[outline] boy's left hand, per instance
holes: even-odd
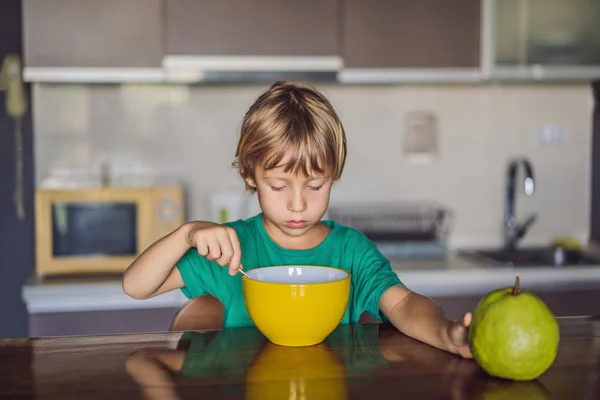
[[[448,335],[451,351],[465,358],[473,358],[470,348],[469,348],[467,336],[468,332],[468,328],[471,322],[472,314],[467,311],[460,320],[451,323],[448,328]]]

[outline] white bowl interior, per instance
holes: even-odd
[[[309,284],[331,282],[346,279],[349,275],[347,272],[333,268],[309,266],[277,266],[275,267],[267,267],[254,269],[246,272],[251,278],[257,280],[265,282],[291,284]]]

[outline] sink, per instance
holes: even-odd
[[[573,250],[568,250],[552,246],[542,247],[516,248],[512,249],[508,248],[490,249],[466,250],[458,252],[459,256],[473,261],[479,264],[492,265],[497,265],[511,267],[517,267],[571,266],[600,265],[600,256],[596,256],[585,251]]]

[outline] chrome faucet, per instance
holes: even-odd
[[[515,248],[519,240],[523,238],[532,224],[536,221],[537,214],[530,215],[521,225],[518,222],[515,215],[515,202],[516,182],[518,167],[522,164],[525,175],[524,180],[524,191],[527,196],[532,196],[535,191],[535,184],[532,165],[526,158],[513,159],[509,164],[507,172],[507,185],[504,227],[504,234],[505,246],[508,248]]]

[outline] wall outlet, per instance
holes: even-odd
[[[438,127],[437,116],[431,112],[421,112],[420,111],[407,113],[404,117],[404,121],[405,127],[403,141],[403,149],[404,157],[411,161],[429,162],[438,156]]]
[[[539,130],[539,138],[541,142],[546,144],[549,143],[561,143],[565,141],[567,135],[565,127],[557,125],[542,125]]]

